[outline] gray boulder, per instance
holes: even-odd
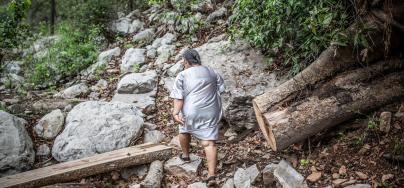
[[[273,174],[276,179],[276,181],[280,184],[285,188],[308,188],[308,186],[306,182],[304,177],[293,168],[287,161],[283,160],[275,167]]]
[[[177,62],[179,63],[177,63],[170,67],[167,71],[168,76],[172,77],[176,77],[178,73],[182,71],[184,68],[181,63]]]
[[[120,55],[121,51],[119,47],[115,47],[117,48],[110,49],[102,52],[98,55],[97,62],[93,64],[88,68],[80,73],[83,75],[89,75],[94,74],[97,69],[101,67],[106,67],[109,61],[111,61],[112,58]]]
[[[129,145],[131,140],[140,136],[143,128],[143,115],[134,105],[118,102],[87,101],[76,105],[69,113],[66,118],[65,127],[64,131],[58,136],[56,138],[52,150],[53,157],[58,161],[68,161],[90,156],[98,153],[102,153],[126,147]]]
[[[225,17],[227,13],[227,9],[225,7],[221,7],[221,8],[217,10],[210,14],[207,18],[207,22],[213,22],[221,18]]]
[[[152,130],[150,131],[146,131],[146,133],[144,135],[144,139],[143,143],[151,143],[155,144],[159,143],[164,140],[165,136],[161,131],[156,130]]]
[[[123,57],[122,58],[122,62],[120,68],[122,73],[130,72],[134,72],[135,65],[140,66],[144,64],[145,62],[145,54],[146,50],[145,49],[135,48],[129,48],[125,53]]]
[[[163,163],[160,161],[155,161],[150,164],[150,168],[148,173],[144,180],[141,182],[142,187],[153,188],[161,188],[162,184],[163,174]]]
[[[178,157],[179,156],[169,159],[164,165],[164,169],[169,173],[177,177],[195,178],[197,175],[198,170],[201,166],[202,160],[201,158],[193,154],[190,155],[191,162],[185,162]]]
[[[64,120],[64,115],[60,109],[56,109],[42,117],[35,127],[34,126],[34,130],[38,136],[47,139],[52,139],[56,137],[62,129],[63,128]]]
[[[150,70],[142,73],[132,73],[124,76],[119,82],[117,88],[117,92],[120,94],[140,94],[149,92],[155,89],[157,84],[157,74],[154,70]]]
[[[38,156],[45,157],[49,155],[50,153],[50,149],[47,144],[41,144],[37,149],[36,155]]]
[[[123,34],[127,34],[136,32],[144,28],[144,23],[139,20],[133,20],[132,22],[131,18],[126,17],[122,17],[124,18],[121,18],[112,22],[111,26],[111,30],[116,33]]]
[[[157,87],[151,91],[146,93],[136,94],[125,94],[115,93],[111,101],[114,102],[120,102],[129,103],[135,106],[140,109],[141,109],[144,114],[150,114],[155,111],[155,99],[157,91]]]
[[[71,99],[80,96],[88,94],[90,90],[89,89],[85,83],[81,83],[77,84],[67,88],[64,90],[56,94],[55,93],[55,97],[60,98]]]
[[[145,44],[151,42],[154,37],[155,34],[154,29],[146,29],[142,31],[133,36],[133,42],[138,43]]]
[[[236,188],[247,188],[251,187],[251,184],[255,182],[257,179],[260,173],[256,165],[252,165],[246,169],[240,168],[237,170],[234,176],[234,184]]]
[[[169,45],[176,41],[177,40],[177,36],[175,34],[171,33],[166,33],[163,37],[155,39],[152,44],[152,47],[156,49],[163,45]]]
[[[228,178],[222,187],[223,188],[234,188],[235,187],[233,178],[229,178],[229,180]]]
[[[25,63],[21,61],[6,61],[5,63],[4,61],[5,67],[5,71],[8,73],[19,75],[21,72],[21,65],[22,65]]]
[[[271,73],[266,70],[267,66],[264,62],[264,57],[259,51],[252,48],[245,42],[237,41],[233,43],[228,41],[221,41],[219,42],[207,43],[195,49],[199,52],[201,59],[203,65],[212,67],[214,69],[223,77],[226,90],[222,94],[224,113],[224,117],[229,124],[236,129],[247,128],[251,128],[257,125],[256,119],[252,105],[252,99],[256,96],[260,95],[267,91],[271,90],[285,81],[285,79],[280,76],[275,72]]]
[[[35,159],[35,155],[32,141],[27,132],[24,126],[28,123],[25,120],[3,111],[0,111],[0,177],[10,175],[24,171],[29,170],[32,166]]]

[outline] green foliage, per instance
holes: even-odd
[[[27,36],[30,34],[29,26],[25,22],[25,11],[29,8],[31,4],[31,0],[11,0],[7,5],[7,7],[1,7],[0,12],[0,48],[11,48],[18,47],[21,43],[25,41]]]
[[[342,32],[347,26],[349,21],[343,1],[331,0],[291,0],[287,1],[271,0],[236,0],[233,9],[233,17],[231,21],[232,24],[230,30],[234,37],[239,36],[243,37],[253,45],[262,49],[269,57],[267,59],[269,63],[276,61],[283,62],[284,65],[292,67],[292,72],[296,74],[306,65],[315,59],[319,53],[332,43],[339,45],[346,45],[348,40],[346,36]]]
[[[367,127],[369,130],[373,130],[377,128],[378,125],[377,124],[375,121],[376,120],[370,119],[368,122]]]
[[[309,162],[309,160],[305,159],[301,159],[300,162],[300,166],[304,167],[308,166]]]
[[[61,78],[75,75],[95,62],[98,52],[97,46],[95,38],[100,35],[100,30],[98,27],[94,26],[89,30],[88,35],[84,35],[79,29],[67,23],[63,23],[58,28],[58,34],[60,38],[53,46],[49,48],[45,57],[38,59],[33,59],[33,71],[31,77],[31,81],[35,84],[41,84],[45,82],[54,84],[58,77]]]
[[[7,109],[5,105],[5,103],[4,105],[1,101],[0,104],[0,111],[5,111],[6,113]]]
[[[132,67],[134,72],[136,73],[140,71],[141,65],[139,64],[134,64],[133,67]]]
[[[59,19],[70,22],[70,24],[84,32],[89,31],[94,24],[100,27],[106,24],[111,18],[114,13],[113,9],[115,1],[105,0],[70,0],[68,1],[58,1],[58,9],[64,11],[60,11],[59,15]]]

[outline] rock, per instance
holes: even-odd
[[[232,128],[228,128],[224,134],[225,137],[229,137],[236,136],[238,135],[236,131]]]
[[[122,18],[121,18],[112,22],[111,26],[111,30],[116,33],[123,34],[127,34],[136,32],[144,28],[144,23],[138,20],[136,20],[132,21],[130,18],[124,17]]]
[[[282,160],[274,171],[274,175],[277,180],[277,182],[281,184],[284,188],[308,188],[308,186],[303,176],[296,171],[287,161],[283,160]]]
[[[357,181],[354,179],[350,179],[350,180],[345,182],[340,185],[343,187],[345,187],[356,183]]]
[[[70,99],[85,95],[90,91],[86,84],[82,83],[78,83],[80,84],[77,84],[67,88],[64,90],[56,94],[55,97],[63,98],[66,99]]]
[[[36,155],[38,156],[42,156],[45,157],[49,155],[50,153],[50,149],[47,144],[41,144],[37,149]]]
[[[152,123],[146,122],[144,124],[144,128],[148,130],[155,130],[157,127],[157,125]]]
[[[390,112],[382,112],[380,116],[380,123],[379,125],[380,131],[387,133],[390,131],[391,127],[391,123],[392,113]]]
[[[382,182],[385,182],[394,178],[394,175],[392,174],[385,174],[383,175],[382,176]]]
[[[175,34],[170,33],[166,33],[163,37],[155,39],[152,44],[152,47],[156,49],[163,45],[169,45],[176,41],[177,37]]]
[[[142,31],[133,36],[133,37],[132,41],[139,44],[146,44],[152,41],[155,35],[154,29],[146,29]]]
[[[147,57],[152,59],[156,58],[157,54],[157,50],[155,48],[151,48],[147,50],[147,54],[146,55]]]
[[[372,188],[372,186],[368,184],[356,184],[354,185],[350,185],[343,188]]]
[[[107,89],[108,85],[108,82],[106,80],[102,79],[100,79],[97,83],[97,84],[91,87],[91,90],[94,91],[98,91]]]
[[[29,54],[34,54],[35,57],[40,57],[42,56],[37,54],[44,54],[45,50],[55,44],[56,42],[60,40],[60,36],[55,35],[53,36],[49,36],[41,38],[34,42],[34,43],[30,48],[23,50],[23,56],[27,56]]]
[[[164,169],[169,173],[177,177],[195,178],[197,175],[198,170],[201,166],[202,160],[201,158],[193,154],[190,154],[190,156],[191,162],[185,162],[181,160],[178,156],[170,159],[164,164]]]
[[[133,20],[132,24],[131,25],[131,29],[130,27],[129,33],[134,33],[139,31],[142,30],[145,24],[145,23],[139,20]]]
[[[178,135],[174,137],[173,137],[170,142],[169,145],[172,146],[179,148],[181,148],[179,139],[179,135]]]
[[[208,16],[206,20],[208,21],[206,22],[213,22],[221,18],[225,17],[227,13],[227,9],[223,7],[215,11]]]
[[[176,75],[184,69],[184,68],[182,64],[178,62],[179,63],[177,63],[172,66],[167,70],[167,74],[171,77],[176,77]]]
[[[193,183],[187,186],[187,188],[208,188],[206,184],[207,183],[199,182],[195,182],[197,183]]]
[[[120,94],[141,94],[146,93],[152,91],[156,88],[157,80],[157,75],[156,71],[152,70],[151,71],[147,71],[143,73],[132,73],[124,76],[119,82],[117,88],[117,92]]]
[[[156,144],[162,142],[164,140],[165,136],[163,133],[157,130],[152,130],[150,131],[146,131],[145,136],[144,134],[144,139],[143,143],[151,143]]]
[[[133,66],[139,66],[144,64],[145,62],[145,54],[146,50],[145,49],[135,48],[129,48],[125,53],[123,57],[122,58],[122,62],[120,67],[121,71],[121,73],[132,72],[134,72],[135,67]]]
[[[244,170],[243,168],[238,168],[234,176],[234,184],[236,188],[246,188],[250,187],[252,183],[254,183],[259,175],[259,172],[256,165],[253,165]]]
[[[335,179],[337,180],[333,180],[332,183],[333,185],[337,187],[340,186],[341,186],[341,184],[349,180],[345,179]]]
[[[395,117],[401,118],[399,117],[404,117],[404,103],[402,104],[401,105],[398,111],[396,112]]]
[[[201,1],[197,4],[196,4],[190,8],[194,11],[196,11],[201,13],[206,14],[210,13],[214,11],[214,6],[210,0],[205,0]]]
[[[160,188],[162,183],[163,175],[163,163],[160,161],[155,161],[151,163],[149,171],[147,175],[141,184],[143,186],[141,187],[154,188]]]
[[[56,137],[62,129],[63,128],[64,120],[64,115],[60,109],[56,109],[51,112],[40,119],[36,126],[35,125],[34,130],[38,136],[47,139],[52,139]]]
[[[357,171],[355,173],[359,178],[363,180],[367,180],[368,178],[369,177],[365,174],[361,172]]]
[[[234,188],[235,187],[233,178],[229,178],[229,180],[228,178],[224,184],[223,184],[222,188]]]
[[[138,108],[141,109],[144,114],[150,114],[155,111],[155,98],[157,90],[156,87],[155,89],[147,93],[137,94],[122,94],[116,93],[113,97],[111,101],[114,102],[121,102],[128,103],[132,104]]]
[[[96,92],[91,92],[88,96],[89,99],[92,100],[99,100],[100,97],[100,93]]]
[[[160,70],[164,65],[175,52],[175,46],[173,45],[165,45],[165,44],[161,46],[157,49],[157,52],[158,56],[156,62],[155,60],[155,64]]]
[[[6,112],[0,110],[0,173],[0,177],[15,174],[24,171],[29,170],[32,166],[35,159],[35,155],[32,141],[25,128],[27,122],[23,119],[15,116]]]
[[[19,75],[21,72],[21,66],[25,63],[21,61],[6,61],[4,62],[5,68],[5,72],[12,74]]]
[[[172,92],[171,91],[173,88],[175,80],[175,78],[171,77],[165,77],[167,78],[163,78],[164,86],[164,87],[168,92]]]
[[[134,105],[117,102],[88,101],[76,105],[67,115],[65,123],[65,128],[61,134],[56,137],[52,150],[53,157],[58,161],[68,161],[90,156],[95,154],[102,153],[126,147],[129,145],[131,140],[140,136],[143,128],[143,115]]]
[[[95,73],[97,69],[100,69],[100,67],[106,67],[109,61],[111,61],[113,57],[119,56],[121,52],[121,49],[118,47],[111,49],[101,52],[98,56],[97,61],[96,63],[91,65],[90,67],[80,73],[83,75],[84,75],[88,76],[91,75]]]
[[[322,175],[322,173],[320,172],[313,172],[313,173],[309,175],[306,179],[309,181],[314,183],[315,182],[319,181]]]
[[[226,89],[224,93],[221,94],[223,103],[224,117],[229,124],[236,129],[249,128],[254,128],[257,124],[255,114],[252,105],[252,99],[256,96],[263,94],[263,93],[272,89],[281,84],[285,79],[285,77],[280,76],[275,72],[270,73],[265,70],[267,66],[263,62],[264,56],[257,50],[250,48],[246,43],[238,41],[231,43],[228,41],[219,41],[221,42],[207,43],[195,49],[199,52],[201,59],[203,65],[212,67],[214,69],[223,77]]]
[[[137,165],[139,166],[134,166],[125,168],[122,170],[121,171],[120,175],[123,179],[128,180],[133,176],[142,177],[146,175],[148,170],[148,169],[147,165]]]
[[[276,179],[274,175],[274,172],[277,167],[277,164],[275,164],[271,163],[271,164],[266,165],[262,172],[263,176],[263,182],[266,187],[275,187],[276,183]]]
[[[345,175],[347,173],[347,169],[346,166],[342,165],[339,170],[339,174],[341,175]]]

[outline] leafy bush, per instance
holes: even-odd
[[[283,65],[292,66],[292,72],[296,74],[305,66],[316,58],[320,52],[332,43],[340,45],[345,45],[347,41],[347,37],[341,33],[348,24],[349,20],[343,1],[333,0],[290,0],[286,1],[274,0],[236,0],[233,9],[232,25],[230,29],[234,37],[242,36],[254,46],[261,48],[268,57],[268,62],[283,62]]]
[[[29,33],[29,25],[24,22],[25,18],[25,11],[29,8],[31,4],[31,0],[11,0],[5,7],[1,7],[0,12],[0,48],[11,48],[18,47],[21,43],[25,41],[26,38]]]
[[[48,83],[55,84],[55,81],[61,78],[75,75],[93,63],[94,63],[98,54],[98,48],[96,38],[100,34],[100,30],[97,26],[92,26],[88,35],[83,35],[79,28],[77,28],[67,23],[62,23],[58,28],[57,33],[61,38],[51,47],[48,50],[45,57],[38,59],[32,58],[33,62],[33,71],[30,76],[33,83],[36,84]]]

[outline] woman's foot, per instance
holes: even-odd
[[[183,157],[183,154],[180,154],[179,157],[182,161],[186,162],[190,162],[191,161],[189,156],[185,157]]]
[[[217,184],[216,180],[216,176],[210,176],[205,180],[202,182],[206,183],[208,187],[211,186],[215,186]]]

